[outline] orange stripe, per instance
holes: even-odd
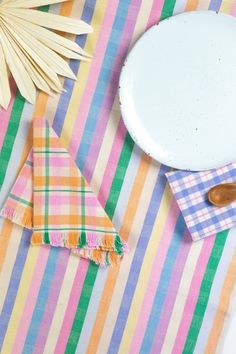
[[[79,177],[75,177],[57,176],[50,176],[50,187],[66,187],[70,188],[74,187],[78,188],[81,187],[81,180]],[[45,182],[45,176],[37,176],[37,167],[35,167],[34,172],[35,170],[34,185],[36,187],[45,187],[46,183]],[[40,166],[39,168],[40,172],[41,172]]]
[[[212,328],[209,336],[206,349],[205,354],[211,353],[215,353],[217,346],[224,324],[225,318],[228,313],[230,302],[231,295],[236,281],[236,271],[235,273],[236,265],[236,248],[234,254],[228,269],[227,273],[221,293],[219,303]]]
[[[110,304],[113,292],[119,272],[120,266],[114,266],[109,270],[104,289],[94,324],[86,354],[92,354],[96,352],[99,341],[102,334],[105,321]],[[145,182],[151,161],[149,157],[143,154],[131,193],[124,217],[122,226],[120,232],[121,238],[127,241],[134,219],[139,203],[140,197],[144,187]]]
[[[74,1],[69,1],[71,2],[66,2],[61,4],[60,15],[70,17],[71,14]],[[64,33],[63,34],[64,36]]]
[[[191,11],[196,10],[196,9],[198,5],[198,0],[189,0],[186,5],[185,10],[186,11]]]
[[[63,228],[63,225],[70,225],[70,227],[77,227],[78,225],[82,225],[83,221],[82,223],[83,216],[82,216],[78,214],[70,215],[57,215],[53,214],[55,215],[49,215],[48,218],[48,223],[49,227],[53,227],[53,225],[59,225]],[[109,219],[107,217],[103,217],[89,216],[86,215],[86,223],[87,227],[91,227],[92,228],[97,227],[104,228],[110,228],[111,224]],[[37,227],[44,226],[45,215],[34,215],[34,226]],[[44,212],[44,207],[42,204],[42,212]]]
[[[4,220],[1,233],[0,235],[1,239],[0,256],[0,270],[1,270],[5,257],[7,251],[8,245],[12,230],[13,224],[7,220]],[[33,117],[41,117],[45,116],[46,108],[49,96],[43,92],[39,92],[34,111]],[[32,127],[31,127],[24,147],[22,156],[20,164],[18,171],[19,172],[32,146]],[[61,4],[60,14],[64,16],[70,16],[72,9],[73,5],[73,1],[67,2]],[[64,33],[61,35],[65,35]]]
[[[34,143],[34,148],[45,148],[45,138],[40,136],[37,136],[37,130],[35,130],[36,132],[36,134],[34,134],[34,140],[33,145]],[[49,148],[56,149],[58,149],[58,147],[61,151],[62,147],[62,146],[58,140],[58,137],[50,137],[49,146]],[[40,135],[41,133],[41,128],[38,129],[39,133]]]
[[[2,228],[2,231],[0,236],[1,238],[0,256],[0,271],[1,271],[5,257],[7,250],[10,237],[12,231],[13,225],[9,220],[4,220]]]
[[[9,241],[11,236],[13,225],[9,220],[4,220],[2,227],[1,233],[0,238],[1,236],[0,258],[0,272],[3,265],[7,251]],[[47,94],[41,93],[38,96],[37,102],[36,103],[34,112],[34,116],[43,116],[45,111],[48,98]],[[23,149],[23,153],[21,159],[17,173],[18,174],[23,165],[24,161],[25,161],[30,149],[32,145],[32,130],[30,127],[27,139],[25,145]]]

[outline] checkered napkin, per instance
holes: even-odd
[[[61,145],[58,137],[44,118],[35,118],[33,126],[33,148],[28,157],[14,184],[6,202],[1,212],[3,216],[24,227],[33,229],[31,244],[36,245],[46,245],[66,247],[71,249],[80,256],[91,259],[98,264],[113,264],[118,262],[126,250],[126,244],[121,240],[112,223],[99,203],[96,197],[67,151]]]
[[[207,199],[207,193],[211,187],[221,183],[234,182],[236,181],[236,161],[224,167],[212,170],[200,172],[174,171],[166,174],[172,190],[183,215],[188,228],[194,241],[213,235],[218,232],[228,229],[236,225],[236,203],[233,203],[228,206],[220,208],[210,204]]]

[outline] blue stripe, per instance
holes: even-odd
[[[183,236],[186,226],[182,214],[180,214],[177,221],[174,232],[172,240],[168,250],[167,254],[162,271],[158,287],[155,296],[151,312],[141,347],[141,353],[150,353],[152,345],[156,331],[158,325],[166,294],[167,293],[170,280],[177,255],[180,247],[183,242]]]
[[[37,338],[38,330],[39,330],[50,290],[50,286],[55,272],[57,260],[59,255],[60,249],[52,248],[50,252],[43,279],[41,285],[36,305],[35,306],[34,311],[23,349],[23,353],[32,353],[34,349],[34,345]],[[56,133],[60,136],[69,103],[74,86],[75,82],[69,79],[65,79],[64,83],[65,93],[61,94],[56,113],[54,118],[53,127]],[[84,7],[81,19],[88,23],[90,23],[93,15],[96,2],[96,0],[87,0]],[[74,73],[78,72],[80,66],[80,62],[75,60],[70,60],[70,67]],[[77,37],[76,42],[82,47],[84,47],[87,37],[86,35],[82,35]]]
[[[149,240],[156,218],[156,216],[160,206],[161,200],[166,184],[166,180],[165,173],[170,170],[166,166],[162,165],[159,172],[155,186],[145,219],[144,224],[137,246],[132,264],[120,308],[111,340],[108,352],[110,354],[117,353],[118,351],[121,340],[123,334],[129,311],[131,305],[135,290],[143,260]]]
[[[123,28],[126,20],[126,14],[129,8],[130,0],[120,0],[119,3],[116,14],[108,44],[106,50],[102,66],[100,72],[96,88],[86,122],[80,146],[78,150],[76,160],[81,170],[83,170],[87,157],[93,136],[98,118],[100,110],[104,97],[107,86],[110,80],[111,72],[114,63],[114,59],[116,55],[121,37]]]
[[[32,353],[34,349],[34,345],[36,340],[38,331],[44,314],[44,309],[46,305],[51,285],[55,271],[57,263],[58,258],[62,250],[58,249],[59,248],[52,247],[50,251],[40,288],[33,314],[31,321],[24,344],[23,353]]]
[[[18,252],[15,264],[12,273],[11,279],[0,318],[0,351],[2,346],[15,300],[19,285],[21,276],[29,248],[32,232],[29,230],[24,230]],[[53,127],[57,134],[60,136],[71,95],[75,82],[69,79],[65,79],[64,86],[67,92],[61,94],[56,113],[53,125]],[[90,23],[93,15],[96,2],[96,0],[87,0],[83,10],[82,17],[81,17],[85,22]],[[36,332],[38,332],[40,322],[37,323],[38,319],[32,318],[30,331],[34,332],[34,342],[36,339]],[[74,73],[78,72],[80,64],[80,62],[75,60],[70,60],[70,66]],[[82,47],[84,47],[87,38],[86,34],[81,36],[78,36],[76,42]],[[32,351],[31,342],[27,339],[31,334],[28,333],[24,350],[27,353]],[[49,273],[50,269],[46,268],[47,277],[50,277]],[[37,331],[35,330],[37,326]]]
[[[69,104],[72,92],[74,88],[75,82],[76,81],[66,78],[64,82],[64,88],[66,91],[61,94],[59,102],[57,108],[53,124],[53,129],[60,137]],[[96,0],[87,0],[84,7],[82,14],[81,19],[87,23],[90,24],[93,16],[96,3]],[[76,60],[70,60],[70,67],[74,73],[78,73],[80,65],[80,61]],[[87,39],[87,35],[81,35],[76,37],[76,43],[84,48]],[[89,35],[92,36],[92,34]]]
[[[2,346],[3,342],[5,336],[9,321],[15,301],[18,289],[25,263],[26,258],[28,253],[30,239],[32,234],[32,231],[25,229],[22,234],[21,239],[18,250],[15,263],[11,274],[11,278],[8,289],[5,299],[4,305],[0,317],[0,351]],[[15,237],[13,233],[12,237]]]
[[[209,10],[215,11],[219,11],[221,6],[222,0],[211,0],[209,7]]]

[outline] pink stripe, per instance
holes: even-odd
[[[56,347],[54,352],[57,354],[64,354],[69,336],[71,331],[78,304],[78,299],[80,299],[81,291],[83,287],[84,281],[89,265],[89,261],[81,259],[79,264],[75,278],[73,284],[69,300],[63,321],[59,336],[57,342]]]
[[[64,249],[65,250],[61,250],[59,258],[57,264],[51,287],[46,306],[45,305],[44,313],[40,327],[37,336],[34,348],[34,352],[39,354],[43,353],[45,345],[48,335],[52,320],[54,315],[60,292],[65,273],[68,263],[70,252]]]
[[[101,28],[93,57],[94,59],[92,62],[90,71],[84,92],[77,115],[74,127],[72,136],[70,140],[69,151],[74,158],[76,157],[76,153],[81,140],[88,113],[91,105],[92,100],[96,87],[105,52],[112,28],[112,25],[115,17],[118,4],[118,0],[112,0],[114,1],[109,1]]]
[[[132,36],[135,26],[137,17],[140,9],[141,0],[134,0],[130,3],[123,31],[121,36],[119,45],[111,72],[110,77],[103,100],[101,109],[99,115],[94,133],[96,144],[91,144],[84,168],[84,173],[88,181],[91,181],[93,170],[98,157],[106,128],[110,115],[118,87],[120,71],[128,51]]]
[[[187,257],[192,244],[191,236],[187,230],[184,235],[183,241],[177,257],[175,263],[174,267],[169,284],[170,284],[165,301],[163,305],[161,314],[152,346],[151,354],[160,353],[165,337],[169,322],[175,302],[176,297],[179,289],[179,285],[181,280]]]
[[[24,309],[15,339],[12,353],[17,354],[22,353],[24,344],[33,313],[35,305],[38,295],[41,283],[44,273],[50,249],[49,247],[42,247],[39,253],[37,261],[34,272],[32,277],[30,286],[26,302]]]
[[[160,20],[161,15],[164,3],[164,0],[154,0],[150,15],[150,16],[148,20],[148,28],[149,28],[159,22]]]
[[[5,136],[8,126],[11,114],[14,101],[15,98],[16,86],[11,80],[11,90],[12,94],[10,102],[7,110],[4,110],[4,109],[0,107],[0,119],[1,123],[0,136],[0,150],[1,150]]]
[[[165,259],[171,240],[173,236],[175,226],[179,213],[179,209],[174,199],[169,210],[168,216],[160,242],[156,254],[149,279],[148,285],[146,291],[141,310],[138,318],[136,328],[133,337],[130,349],[130,353],[137,353],[140,351],[143,338],[148,321],[151,311],[155,295],[159,282],[161,273]],[[155,281],[152,280],[155,279]]]
[[[105,172],[103,178],[98,196],[98,198],[102,206],[104,207],[107,200],[113,179],[119,159],[123,144],[126,132],[126,129],[124,125],[122,120],[120,120],[115,137],[113,143],[113,144]]]
[[[232,16],[236,16],[236,3],[234,0],[231,10],[231,14]]]
[[[184,346],[194,311],[198,297],[201,284],[206,269],[207,263],[209,258],[215,241],[215,237],[210,237],[205,240],[198,260],[196,265],[194,274],[191,282],[190,289],[186,303],[184,309],[181,322],[179,327],[174,346],[172,352],[176,354],[182,354]]]

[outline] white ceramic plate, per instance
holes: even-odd
[[[196,170],[210,169],[224,165],[236,159],[236,19],[231,16],[208,11],[203,12],[191,12],[175,16],[161,22],[146,32],[138,41],[130,53],[123,67],[120,78],[120,99],[122,115],[126,125],[132,137],[143,150],[157,160],[169,166],[181,169]]]

